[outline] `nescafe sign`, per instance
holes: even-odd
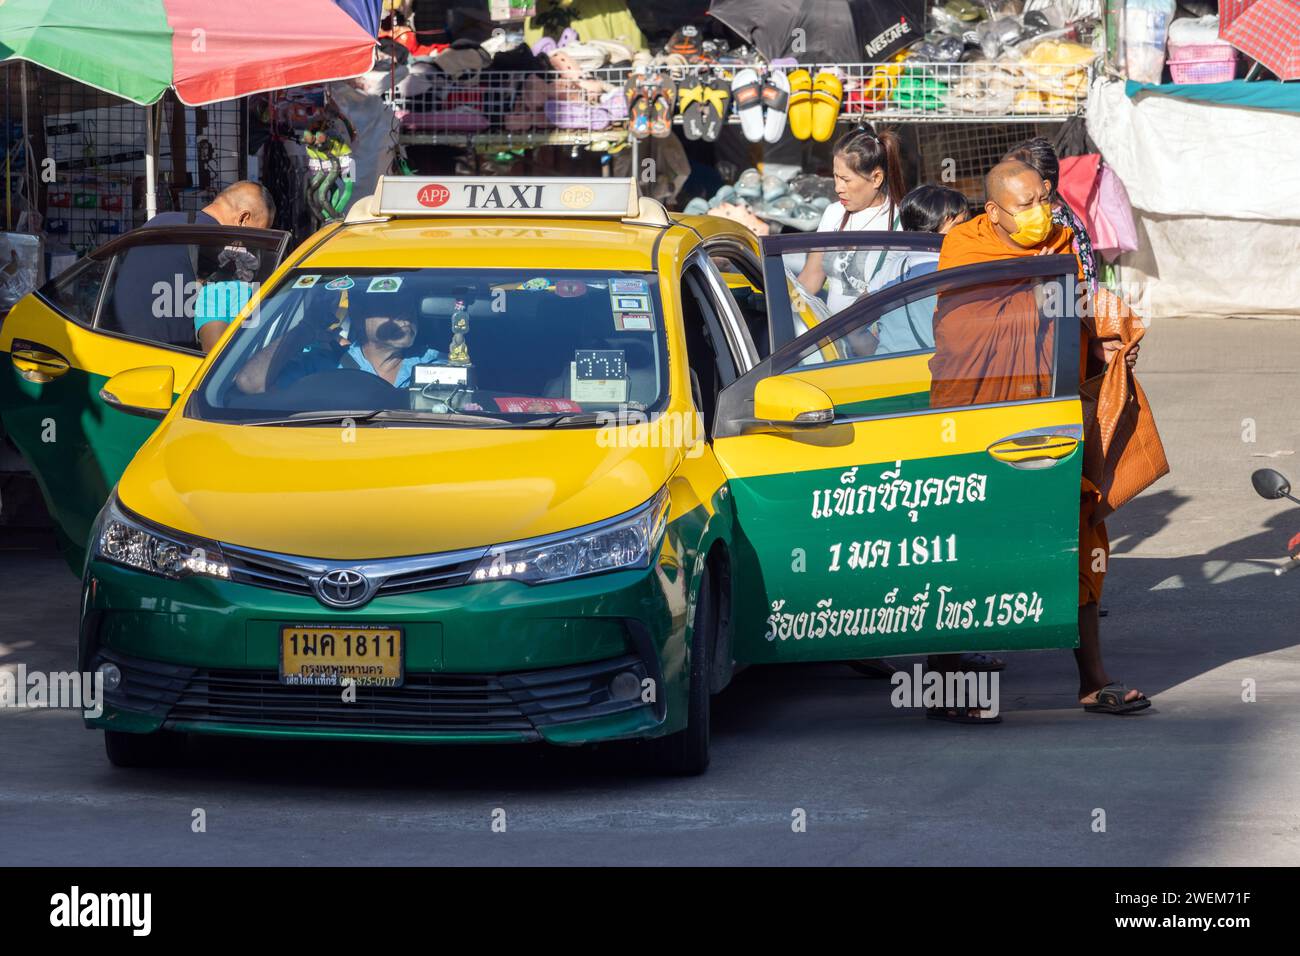
[[[430,184],[421,188],[417,194],[417,200],[423,207],[434,208],[444,205],[450,199],[450,190],[445,186],[438,184]]]

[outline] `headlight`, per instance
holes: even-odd
[[[99,520],[94,545],[95,556],[124,566],[174,579],[194,575],[228,579],[229,571],[219,547],[216,543],[146,524],[136,518],[127,515],[114,498],[106,506]]]
[[[625,514],[598,524],[551,536],[493,547],[481,561],[469,579],[475,582],[508,579],[531,583],[546,583],[610,571],[649,567],[657,551],[667,520],[669,497],[666,487],[649,501]]]

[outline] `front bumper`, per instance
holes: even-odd
[[[333,612],[309,597],[199,577],[173,581],[94,560],[86,567],[81,634],[81,668],[92,671],[105,662],[115,663],[124,675],[120,688],[106,694],[104,713],[86,726],[145,733],[160,730],[276,737],[376,739],[452,743],[546,741],[567,744],[670,733],[684,726],[688,677],[685,665],[685,598],[680,574],[667,565],[533,587],[517,582],[493,582],[378,598],[358,610]],[[280,626],[292,624],[350,624],[401,626],[405,634],[405,681],[400,688],[355,687],[355,701],[343,701],[342,688],[283,686],[278,679]],[[626,692],[633,681],[653,681],[652,701]]]

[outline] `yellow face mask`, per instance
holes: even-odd
[[[1017,230],[1009,235],[1013,241],[1022,246],[1029,247],[1037,245],[1046,239],[1050,232],[1052,226],[1050,205],[1045,202],[1018,213],[1013,217]]]

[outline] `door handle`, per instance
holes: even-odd
[[[1039,429],[1010,436],[993,443],[987,449],[988,454],[1000,461],[1020,469],[1043,469],[1053,467],[1071,456],[1082,440],[1082,429],[1078,426],[1064,426],[1060,428]]]
[[[71,367],[69,361],[56,351],[38,343],[14,340],[11,353],[11,361],[21,377],[28,381],[40,384],[48,382],[66,373]]]

